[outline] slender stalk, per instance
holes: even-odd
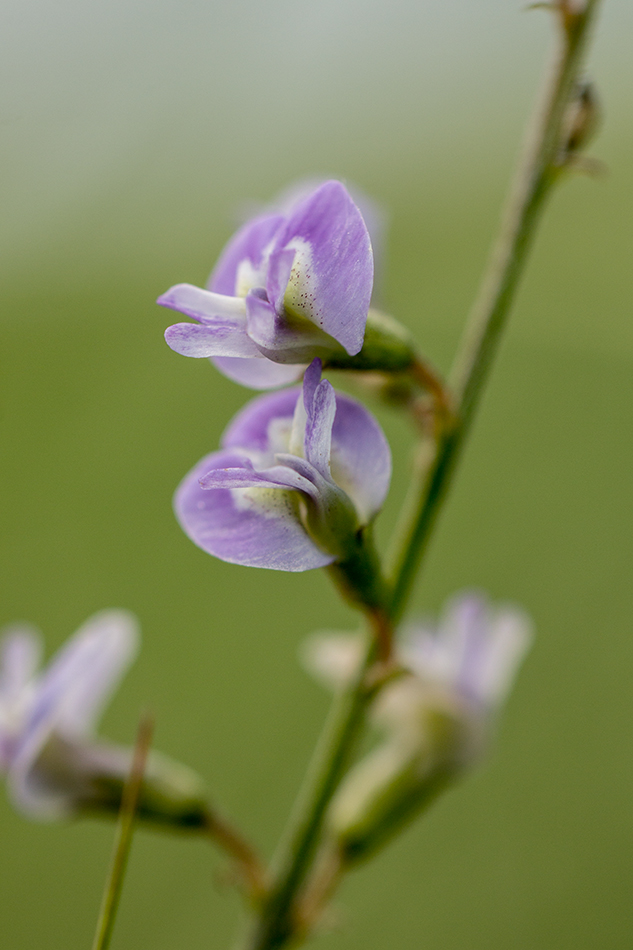
[[[493,249],[488,269],[468,321],[451,376],[454,399],[454,420],[441,435],[429,464],[423,468],[414,487],[414,501],[394,560],[391,614],[395,624],[401,616],[442,503],[445,497],[493,360],[501,333],[506,323],[546,199],[569,157],[564,150],[564,127],[567,109],[572,99],[598,0],[589,0],[581,10],[569,0],[551,5],[559,21],[561,39],[552,70],[527,138],[524,153],[507,205],[498,239]]]
[[[266,890],[266,873],[255,850],[236,828],[229,821],[214,810],[209,810],[207,814],[205,830],[212,842],[217,846],[221,847],[225,852],[235,863],[236,872],[239,876],[252,902],[256,905],[261,900]]]
[[[116,837],[111,866],[103,897],[92,950],[107,950],[110,943],[128,861],[134,827],[134,820],[139,800],[145,767],[153,732],[153,721],[147,715],[140,721],[129,778],[124,788]]]

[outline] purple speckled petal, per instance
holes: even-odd
[[[332,429],[332,443],[330,457],[330,466],[332,477],[337,484],[346,491],[354,503],[362,523],[369,523],[382,506],[388,490],[391,476],[391,455],[389,445],[379,424],[364,406],[345,394],[336,393],[336,413]]]
[[[240,265],[244,266],[245,261],[249,263],[251,272],[259,271],[265,263],[264,258],[266,249],[285,220],[282,216],[276,214],[257,217],[240,228],[225,247],[207,283],[208,289],[217,293],[231,295],[240,295],[239,280]],[[265,277],[259,286],[265,287]]]
[[[232,324],[217,322],[214,326],[186,323],[181,323],[170,326],[165,332],[165,339],[170,348],[181,355],[197,358],[221,357],[230,358],[246,358],[260,355],[258,348],[249,337],[243,328]]]
[[[301,377],[306,364],[283,364],[273,362],[265,358],[257,359],[246,359],[225,357],[213,358],[213,362],[221,372],[231,380],[249,388],[262,390],[279,388],[295,382]]]
[[[307,319],[338,341],[352,355],[358,353],[362,347],[373,282],[373,263],[370,239],[361,214],[342,184],[336,180],[325,183],[294,209],[285,226],[277,235],[269,266],[270,272],[275,274],[278,258],[286,259],[288,249],[295,250],[294,265],[284,297],[284,307],[291,313]]]
[[[307,321],[302,321],[303,325],[292,325],[283,317],[279,317],[269,302],[253,291],[246,296],[247,330],[249,336],[256,344],[260,352],[272,361],[276,362],[296,364],[299,360],[308,360],[316,353],[322,352],[325,356],[334,346],[328,336]]]
[[[247,566],[297,572],[324,566],[332,562],[334,558],[323,553],[309,538],[298,519],[293,502],[294,492],[286,492],[277,488],[204,490],[200,487],[199,480],[212,470],[222,467],[228,453],[219,452],[207,456],[187,475],[177,490],[174,501],[175,512],[183,529],[193,542],[207,552],[229,562]],[[288,394],[287,392],[261,397],[262,401]]]

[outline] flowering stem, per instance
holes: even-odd
[[[389,631],[402,615],[412,584],[447,489],[484,384],[522,272],[534,232],[547,195],[568,158],[562,147],[565,112],[572,98],[589,29],[598,0],[588,0],[581,11],[571,7],[571,0],[560,0],[552,5],[560,21],[562,41],[543,104],[539,109],[486,278],[470,318],[452,376],[454,398],[451,413],[438,433],[436,446],[419,469],[415,487],[415,503],[400,545],[387,604],[369,602],[365,580],[358,586],[357,565],[341,570],[343,589],[360,603],[373,621],[374,633],[356,680],[334,706],[286,836],[272,870],[272,884],[253,929],[244,945],[245,950],[275,950],[303,937],[301,907],[306,881],[315,860],[327,807],[345,771],[364,720],[365,711],[379,684],[373,686],[371,674],[378,656],[376,632],[380,623],[388,623]],[[428,440],[421,449],[428,452]]]
[[[445,497],[489,372],[501,333],[506,323],[545,201],[570,158],[564,147],[564,127],[567,109],[572,100],[591,26],[599,0],[588,0],[581,10],[567,0],[549,4],[559,21],[561,41],[542,103],[538,107],[503,220],[478,297],[470,315],[451,375],[454,406],[453,420],[440,435],[436,447],[427,465],[420,466],[417,482],[413,487],[414,499],[394,561],[391,615],[395,624],[400,619],[442,503]]]

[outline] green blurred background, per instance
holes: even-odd
[[[41,625],[51,651],[95,610],[117,605],[136,611],[143,625],[144,650],[104,720],[103,733],[131,743],[141,708],[157,716],[156,746],[201,770],[223,803],[267,852],[274,846],[326,710],[327,698],[297,665],[297,644],[314,629],[354,624],[318,572],[294,576],[242,569],[216,561],[192,546],[175,523],[169,500],[180,477],[216,443],[230,416],[249,396],[202,362],[177,357],[161,340],[169,317],[152,301],[175,282],[202,283],[233,227],[235,208],[245,199],[267,200],[290,181],[309,174],[333,175],[355,182],[381,202],[391,219],[383,295],[386,306],[415,331],[429,356],[447,369],[492,238],[506,184],[552,38],[547,16],[506,0],[323,0],[110,2],[9,0],[2,40],[2,288],[0,406],[1,623],[24,618]],[[439,526],[414,607],[436,610],[450,592],[473,585],[525,605],[536,620],[538,637],[509,704],[492,759],[342,889],[338,929],[316,941],[324,948],[441,948],[445,950],[630,948],[633,934],[633,520],[631,509],[633,400],[631,50],[633,11],[627,0],[607,0],[590,65],[606,107],[606,124],[592,151],[610,166],[607,178],[573,178],[554,196],[454,491]],[[1,797],[0,940],[3,950],[82,950],[90,945],[114,831],[108,824],[36,825],[15,814]],[[239,902],[218,874],[222,862],[202,844],[139,832],[134,847],[113,948],[226,948],[236,925]],[[408,430],[392,413],[378,410],[395,450],[396,474],[380,530],[385,537],[406,481]]]

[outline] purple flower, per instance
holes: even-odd
[[[508,692],[516,672],[530,641],[530,623],[524,614],[512,607],[493,607],[481,595],[463,594],[450,601],[440,622],[413,626],[397,652],[404,672],[383,687],[371,711],[376,724],[384,733],[383,740],[348,772],[331,803],[327,819],[329,835],[335,840],[343,862],[352,863],[367,858],[412,818],[431,803],[438,794],[481,758],[490,736],[493,717]],[[339,637],[313,640],[306,655],[309,667],[322,679],[338,687],[351,679],[363,653],[360,639]]]
[[[320,379],[321,364],[315,359],[305,373],[303,387],[259,396],[239,413],[223,435],[221,450],[202,459],[180,484],[175,496],[175,512],[185,532],[201,549],[231,563],[289,571],[302,571],[345,559],[361,528],[371,522],[382,505],[389,486],[391,470],[390,450],[381,428],[365,408],[346,395],[336,394],[328,381]]]
[[[496,711],[508,694],[518,668],[531,642],[531,623],[527,615],[515,607],[506,605],[492,605],[483,595],[475,593],[462,593],[449,601],[439,622],[412,624],[405,632],[405,639],[400,652],[403,661],[424,685],[453,694],[456,699],[485,714]]]
[[[6,772],[10,796],[21,810],[40,818],[55,818],[73,811],[75,800],[73,784],[59,762],[54,764],[50,755],[51,743],[66,748],[80,748],[89,739],[107,701],[136,654],[138,643],[138,630],[136,620],[128,612],[111,610],[99,613],[90,618],[58,653],[43,673],[37,673],[41,651],[40,636],[29,627],[8,628],[0,646],[0,771]]]
[[[201,358],[210,357],[228,377],[253,388],[272,388],[297,380],[305,367],[314,357],[332,354],[357,355],[362,347],[373,282],[373,264],[370,238],[362,216],[343,185],[336,181],[328,181],[281,213],[261,215],[243,226],[226,246],[204,290],[189,284],[176,285],[158,299],[158,303],[179,311],[199,322],[174,324],[164,334],[170,347],[183,355]]]

